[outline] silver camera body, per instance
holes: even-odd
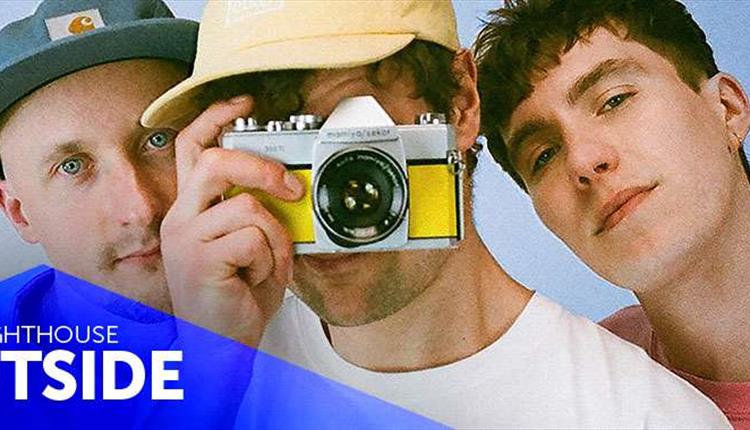
[[[453,126],[446,124],[444,114],[421,113],[414,125],[396,125],[372,96],[343,99],[325,122],[320,117],[312,115],[294,115],[287,121],[270,121],[266,126],[258,126],[253,118],[238,118],[232,131],[224,134],[221,143],[224,148],[247,152],[278,161],[307,181],[308,190],[302,202],[291,204],[266,196],[260,199],[289,230],[297,254],[425,249],[455,247],[464,234],[462,178],[464,163],[456,146]]]

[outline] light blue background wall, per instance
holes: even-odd
[[[475,179],[475,215],[481,235],[501,264],[519,281],[562,303],[570,309],[597,320],[624,305],[634,302],[632,295],[603,281],[586,268],[553,236],[544,229],[534,214],[528,199],[499,169],[485,153],[480,158],[480,163]],[[693,0],[686,3],[698,22],[705,30],[714,49],[720,68],[735,75],[750,88],[750,37],[746,31],[750,22],[750,0]],[[45,261],[40,248],[28,246],[19,241],[7,223],[0,223],[0,279]],[[479,19],[487,10],[498,6],[500,1],[455,1],[462,43],[469,46],[481,25]],[[12,1],[4,0],[0,12],[0,26],[33,12],[38,1]],[[166,0],[177,16],[199,19],[204,0]]]

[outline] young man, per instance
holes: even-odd
[[[750,127],[749,100],[736,78],[718,71],[704,35],[682,4],[673,0],[533,0],[510,2],[495,12],[476,43],[480,64],[483,124],[493,156],[529,194],[542,221],[594,270],[608,280],[634,291],[643,307],[627,308],[604,322],[609,329],[644,348],[653,358],[671,367],[716,401],[737,428],[748,428],[750,417],[750,322],[745,284],[750,266],[750,192],[742,143]]]
[[[140,0],[121,2],[90,0],[65,1],[49,0],[41,3],[34,14],[0,29],[0,162],[0,207],[24,241],[41,244],[55,268],[42,271],[30,282],[0,291],[0,322],[4,329],[20,326],[58,327],[63,325],[85,327],[105,321],[122,326],[121,345],[142,345],[139,335],[151,342],[145,352],[130,348],[131,353],[150,354],[150,350],[168,349],[175,337],[174,322],[164,314],[133,306],[133,299],[165,312],[171,309],[161,258],[159,232],[161,221],[176,196],[174,145],[175,130],[168,128],[151,129],[140,126],[139,117],[150,102],[187,74],[194,55],[197,22],[176,19],[160,0]],[[42,367],[30,367],[30,402],[6,398],[13,384],[2,384],[2,413],[10,426],[20,416],[44,428],[72,422],[71,417],[85,415],[92,426],[105,410],[109,419],[126,428],[135,418],[133,403],[105,404],[90,401],[70,407],[71,402],[49,402],[37,409],[42,390],[34,383]],[[119,295],[84,287],[70,275],[95,283]],[[3,349],[13,349],[10,340],[4,338]],[[13,372],[5,359],[3,372]],[[38,341],[39,350],[51,346]]]
[[[456,132],[457,147],[468,157],[477,135],[479,114],[474,62],[468,52],[459,48],[451,2],[448,1],[358,2],[323,1],[252,4],[209,2],[203,18],[195,73],[152,105],[144,115],[144,123],[151,126],[185,115],[204,99],[236,97],[211,106],[177,137],[178,198],[164,221],[162,236],[166,270],[176,314],[273,354],[321,374],[453,427],[725,427],[724,418],[701,396],[632,347],[515,282],[498,266],[479,238],[471,221],[470,198],[466,199],[466,237],[456,249],[295,256],[292,262],[290,235],[257,199],[248,193],[221,200],[222,192],[233,184],[260,190],[287,201],[301,198],[305,188],[279,163],[213,146],[224,127],[238,117],[283,118],[298,111],[328,116],[344,98],[371,94],[397,124],[412,124],[416,114],[433,110],[446,112]],[[284,403],[285,375],[269,374],[260,362],[253,368],[253,399]],[[293,297],[287,297],[271,323],[293,268]],[[330,415],[352,413],[347,404],[337,404]],[[363,411],[358,423],[376,422]],[[263,415],[255,422],[273,426]],[[466,196],[472,194],[467,174]]]

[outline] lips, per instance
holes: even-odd
[[[597,222],[597,227],[594,233],[595,237],[612,229],[635,210],[648,196],[650,192],[654,190],[658,184],[654,183],[646,186],[639,186],[627,188],[618,192],[607,201],[601,208],[598,213]]]
[[[160,248],[160,244],[157,244],[142,248],[126,255],[122,257],[118,257],[115,261],[116,264],[123,263],[135,263],[144,262],[157,257],[160,256],[161,251]]]

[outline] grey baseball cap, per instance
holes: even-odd
[[[198,27],[198,22],[175,18],[169,8],[160,0],[46,0],[40,4],[33,15],[7,25],[0,32],[0,113],[36,89],[67,74],[97,65],[126,59],[145,58],[176,60],[192,65],[195,53]]]

